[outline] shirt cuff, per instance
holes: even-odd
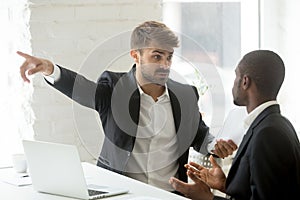
[[[207,148],[208,152],[212,152],[212,150],[214,150],[216,142],[216,141],[215,137],[209,144],[208,142]]]
[[[210,153],[214,146],[214,141],[215,137],[210,133],[208,132],[204,139],[203,143],[202,144],[199,152],[204,155],[206,155]]]
[[[49,82],[52,84],[53,84],[59,80],[61,75],[61,71],[59,67],[55,64],[53,64],[54,68],[53,73],[49,75],[44,75],[44,78]]]

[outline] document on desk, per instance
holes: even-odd
[[[11,172],[10,170],[10,172],[4,175],[3,173],[0,177],[0,181],[13,185],[18,186],[22,186],[31,185],[32,183],[31,178],[27,175],[29,174],[23,173],[19,173]]]

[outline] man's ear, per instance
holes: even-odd
[[[130,54],[133,59],[135,63],[139,63],[139,54],[137,50],[130,50]]]
[[[249,88],[250,88],[251,84],[251,80],[249,76],[245,75],[244,75],[242,79],[242,84],[241,84],[243,89],[246,90]]]

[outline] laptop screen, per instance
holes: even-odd
[[[78,151],[76,146],[63,144],[38,141],[23,140],[23,146],[29,169],[29,173],[31,177],[33,186],[36,191],[53,194],[86,199],[90,199],[95,198],[95,196],[91,197],[90,194],[94,195],[98,198],[127,193],[129,190],[122,188],[113,188],[106,186],[98,186],[94,184],[92,188],[88,188],[84,175]],[[95,192],[89,192],[88,189],[92,190]]]

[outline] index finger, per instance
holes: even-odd
[[[199,173],[199,170],[193,166],[188,164],[186,164],[185,167],[190,171],[197,173]]]
[[[189,162],[189,165],[199,170],[200,170],[204,168],[206,168],[197,163],[193,162]]]
[[[33,57],[32,56],[28,54],[24,53],[20,51],[17,51],[17,54],[21,56],[26,59]]]

